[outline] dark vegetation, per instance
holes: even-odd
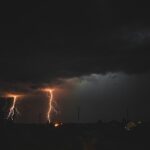
[[[139,125],[135,128],[130,131],[125,130],[123,123],[106,123],[84,124],[64,124],[60,127],[56,129],[53,125],[49,125],[23,124],[15,124],[6,122],[8,123],[0,123],[0,147],[5,150],[9,149],[14,150],[107,150],[118,149],[122,150],[139,149],[149,149],[150,147],[149,138],[150,140],[150,123],[143,123]]]

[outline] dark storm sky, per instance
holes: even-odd
[[[108,120],[114,118],[119,119],[125,114],[120,110],[130,107],[133,119],[148,119],[148,109],[149,103],[150,76],[149,72],[150,68],[149,50],[150,46],[150,21],[149,19],[150,11],[148,3],[135,1],[103,0],[95,0],[87,1],[81,0],[71,1],[67,1],[41,2],[34,3],[21,1],[20,3],[10,2],[1,4],[0,39],[0,69],[1,93],[8,91],[15,91],[25,93],[35,92],[35,90],[46,85],[58,86],[67,90],[69,94],[62,97],[59,117],[66,121],[76,121],[76,107],[79,105],[83,108],[82,121],[94,121],[100,119]],[[46,102],[40,97],[26,98],[28,103],[23,105],[25,101],[20,104],[24,112],[21,120],[28,122],[34,122],[40,105],[43,104],[43,109],[39,108],[41,112],[46,106]],[[32,113],[27,112],[27,107]],[[67,88],[71,86],[71,89]],[[30,115],[35,113],[35,115]]]

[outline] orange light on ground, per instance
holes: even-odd
[[[58,121],[56,122],[54,122],[54,127],[57,128],[62,126],[64,124],[62,122]]]
[[[55,122],[54,127],[56,127],[56,128],[60,126],[57,122],[56,124]]]

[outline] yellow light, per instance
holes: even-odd
[[[60,124],[59,123],[55,123],[54,126],[55,128],[56,126],[56,128],[60,126]]]

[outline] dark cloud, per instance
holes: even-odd
[[[0,8],[1,17],[0,28],[0,94],[4,94],[7,92],[19,93],[27,95],[18,105],[24,115],[20,122],[24,121],[31,122],[37,122],[39,113],[45,114],[47,110],[47,96],[39,89],[47,87],[57,88],[56,99],[61,99],[59,106],[62,111],[61,116],[66,120],[74,119],[76,115],[76,108],[80,103],[84,114],[85,107],[85,116],[84,121],[97,120],[100,116],[105,119],[114,116],[118,116],[118,112],[121,112],[120,108],[126,111],[126,104],[131,102],[134,109],[140,114],[139,110],[142,105],[143,109],[143,117],[146,109],[144,109],[146,105],[149,106],[149,86],[150,56],[149,52],[150,48],[150,22],[149,18],[150,14],[149,4],[145,1],[140,2],[133,0],[122,0],[78,0],[74,1],[66,0],[30,3],[21,1],[16,3],[13,1],[9,3],[4,1]],[[143,103],[143,97],[148,97]],[[71,117],[68,112],[73,113]],[[125,115],[120,114],[120,118]],[[94,119],[94,116],[99,117]],[[97,114],[94,113],[96,109]],[[121,103],[124,107],[120,106]],[[30,114],[34,112],[34,115]]]
[[[50,82],[61,77],[74,77],[94,73],[99,73],[116,72],[120,71],[128,73],[141,73],[149,71],[150,67],[149,52],[150,45],[149,44],[150,39],[149,16],[150,11],[146,4],[133,1],[127,1],[121,2],[116,0],[114,1],[109,0],[103,1],[90,1],[64,1],[44,3],[44,2],[34,4],[20,3],[17,6],[15,3],[8,5],[9,4],[4,4],[1,10],[3,14],[1,25],[0,46],[1,51],[0,58],[0,70],[1,68],[0,78],[2,81],[39,83],[46,82]]]
[[[95,121],[99,119],[108,120],[113,118],[120,119],[125,116],[127,106],[133,119],[140,119],[149,118],[149,86],[150,56],[149,52],[150,48],[150,12],[149,5],[146,1],[124,0],[77,0],[75,1],[65,0],[56,1],[29,3],[21,1],[19,3],[11,2],[3,2],[0,7],[1,16],[0,31],[0,95],[7,93],[17,93],[27,95],[17,102],[18,109],[20,109],[22,116],[17,120],[20,122],[35,122],[39,121],[39,115],[41,112],[43,120],[40,122],[45,122],[46,118],[46,113],[48,105],[48,99],[47,94],[39,90],[46,87],[56,88],[54,95],[58,105],[58,110],[61,110],[60,118],[65,121],[76,121],[76,115],[77,107],[81,106],[81,115],[82,121]]]

